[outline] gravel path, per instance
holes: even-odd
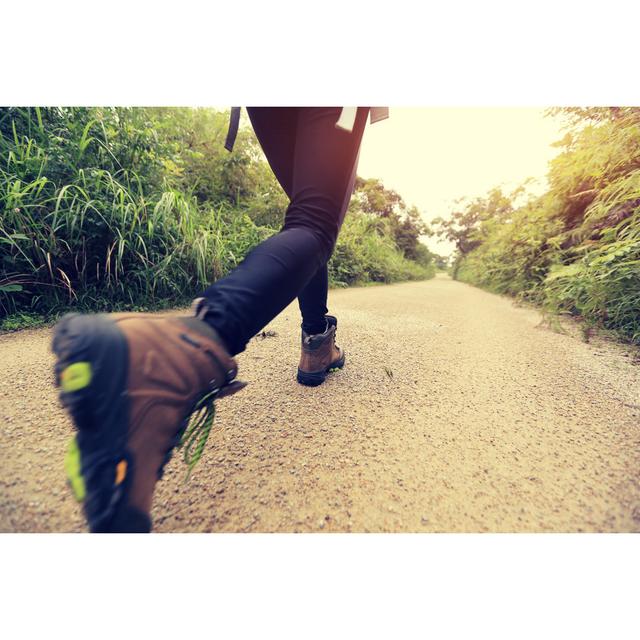
[[[295,382],[299,334],[297,309],[293,304],[267,328],[277,335],[255,339],[239,358],[240,378],[251,383],[242,393],[220,402],[207,449],[187,485],[180,455],[174,457],[157,489],[153,516],[156,531],[303,531],[411,532],[450,531],[640,531],[640,363],[636,350],[599,339],[589,343],[544,327],[538,312],[514,306],[511,301],[442,277],[426,282],[332,291],[331,309],[339,318],[338,342],[347,350],[347,366],[318,388],[304,388]],[[62,460],[72,430],[53,389],[49,328],[0,336],[0,531],[85,531],[81,513],[65,484]]]

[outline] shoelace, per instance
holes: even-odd
[[[200,398],[196,404],[193,411],[188,419],[188,424],[179,442],[178,447],[184,449],[183,454],[184,461],[188,467],[187,475],[185,480],[187,482],[193,469],[201,457],[213,425],[213,421],[215,416],[215,400],[219,392],[219,388],[207,393]]]

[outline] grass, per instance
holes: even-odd
[[[0,321],[0,332],[11,332],[23,329],[37,328],[50,325],[57,320],[57,317],[48,318],[43,316],[33,314],[21,313],[16,313],[5,318]]]

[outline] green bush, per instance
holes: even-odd
[[[458,279],[498,292],[525,298],[542,305],[548,312],[569,314],[582,318],[587,325],[613,331],[626,340],[640,345],[640,109],[636,108],[564,109],[574,116],[579,126],[560,143],[564,150],[550,163],[549,190],[542,196],[521,204],[523,188],[508,196],[495,189],[488,196],[469,203],[448,221],[438,220],[439,233],[456,242],[457,250],[453,272]]]
[[[406,280],[426,279],[435,275],[435,268],[430,260],[431,255],[426,248],[422,256],[422,264],[405,258],[393,241],[392,236],[388,233],[384,222],[370,215],[356,211],[351,211],[346,218],[338,240],[334,254],[329,264],[329,273],[331,282],[340,285],[362,284],[368,282],[390,283]]]

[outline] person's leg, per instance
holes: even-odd
[[[270,108],[248,108],[248,112],[254,131],[267,160],[276,178],[290,200],[293,196],[293,175],[298,124],[298,109],[294,107],[274,107]]]
[[[232,355],[243,351],[248,341],[295,298],[330,257],[339,229],[344,206],[367,117],[367,108],[359,109],[353,132],[346,132],[335,127],[340,108],[299,108],[292,112],[296,128],[291,178],[291,202],[287,210],[282,230],[253,249],[234,271],[209,287],[203,294],[204,302],[203,319],[220,334]],[[287,164],[277,147],[282,123],[271,129],[270,109],[249,109],[256,135],[270,156],[270,164],[286,174]]]
[[[259,141],[274,174],[288,197],[292,199],[293,168],[297,123],[295,108],[285,108],[257,109],[250,110],[250,118],[255,131],[259,137]],[[328,282],[327,262],[325,263],[310,280],[299,297],[303,319],[307,317],[306,331],[318,328],[320,332],[324,330],[326,322],[324,316],[327,312],[326,305]]]
[[[302,328],[304,332],[310,335],[322,333],[326,330],[326,315],[328,312],[327,304],[328,290],[328,265],[326,263],[319,268],[300,294],[298,298],[299,305],[302,317]]]
[[[322,333],[326,330],[326,322],[328,290],[328,263],[324,263],[297,297],[302,317],[302,328],[304,332],[310,335]],[[352,170],[348,186],[342,206],[340,216],[340,226],[341,226],[347,211],[354,189],[358,162],[356,157]]]

